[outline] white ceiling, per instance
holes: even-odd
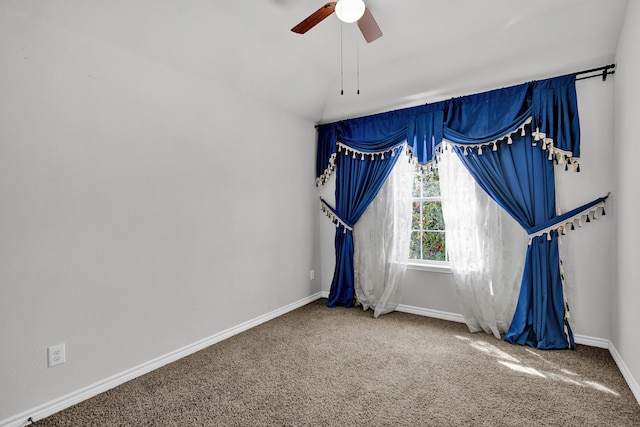
[[[3,0],[0,6],[41,22],[145,57],[200,79],[230,86],[257,98],[315,121],[329,121],[419,104],[604,65],[613,61],[627,0],[365,0],[385,35],[371,44],[366,43],[354,24],[341,24],[334,14],[304,35],[292,33],[291,28],[324,4],[324,0],[61,0],[53,2],[24,0]]]

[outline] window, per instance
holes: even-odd
[[[430,264],[444,264],[447,260],[445,241],[445,225],[443,219],[438,171],[436,165],[431,172],[416,164],[413,183],[412,226],[409,257],[411,262]]]

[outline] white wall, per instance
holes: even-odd
[[[564,236],[561,252],[566,272],[566,290],[571,311],[570,323],[575,334],[607,341],[611,336],[611,314],[609,310],[613,266],[612,243],[615,222],[613,216],[608,215]],[[576,82],[581,121],[582,144],[580,173],[567,172],[558,167],[557,186],[561,201],[559,206],[565,212],[602,196],[613,190],[615,169],[612,162],[613,104],[614,80],[610,79],[605,82],[598,78]],[[431,310],[460,315],[461,311],[457,298],[451,274],[414,270],[409,269],[402,284],[402,297],[401,304]],[[320,217],[322,268],[322,286],[324,291],[329,291],[335,262],[334,257],[333,237],[335,229],[327,218]],[[320,191],[323,198],[333,202],[334,181],[330,180]]]
[[[614,250],[615,262],[611,281],[604,284],[612,287],[612,342],[635,381],[636,398],[640,401],[640,334],[638,330],[640,323],[640,280],[638,276],[638,243],[640,239],[640,224],[637,216],[640,209],[638,186],[640,179],[640,171],[637,160],[640,156],[640,146],[638,142],[638,125],[640,90],[640,54],[637,43],[640,38],[640,2],[629,1],[616,55],[617,68],[616,75],[615,108],[615,152],[614,157],[617,182],[616,191],[613,196],[617,226]]]
[[[0,285],[0,422],[13,416],[320,291],[319,281],[309,281],[309,268],[319,269],[314,240],[318,222],[318,208],[314,191],[314,123],[238,92],[223,81],[212,82],[113,45],[79,35],[0,6]],[[46,347],[66,342],[67,363],[47,369]]]
[[[608,200],[606,215],[579,228],[563,237],[560,251],[565,269],[565,288],[570,310],[570,324],[575,334],[609,341],[611,335],[611,315],[610,311],[612,271],[614,267],[613,248],[615,224],[615,215],[610,215],[612,200]],[[565,171],[563,167],[558,167],[556,173],[557,190],[562,212],[566,212],[615,190],[615,169],[613,161],[613,97],[616,77],[610,77],[604,82],[599,78],[576,81],[576,87],[579,107],[581,130],[581,148],[580,163],[581,171],[577,173]]]
[[[461,319],[462,310],[459,303],[453,279],[453,275],[449,272],[436,272],[413,269],[409,266],[402,284],[403,290],[402,295],[401,304],[412,307],[450,314],[452,314]]]

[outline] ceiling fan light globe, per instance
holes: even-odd
[[[339,0],[335,7],[335,12],[338,18],[342,21],[346,23],[352,23],[357,21],[364,15],[365,9],[365,3],[361,0]]]

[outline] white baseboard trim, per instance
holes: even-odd
[[[441,311],[406,305],[401,304],[395,309],[398,311],[413,314],[445,320],[461,323],[465,323],[463,315],[459,314]]]
[[[446,320],[452,321],[460,323],[465,323],[463,315],[455,313],[446,312],[404,305],[399,305],[396,310],[397,311],[403,312]],[[574,341],[578,344],[596,347],[605,349],[609,349],[611,344],[609,340],[581,335],[574,335]]]
[[[605,339],[592,337],[576,334],[574,334],[574,342],[577,344],[606,349],[610,349],[611,344],[609,340]]]
[[[460,314],[446,312],[401,304],[394,310],[396,311],[419,315],[428,317],[439,318],[437,319],[452,321],[460,323],[464,323],[464,317]],[[324,291],[320,293],[322,298],[328,298],[330,292]]]
[[[640,405],[640,386],[636,379],[633,376],[620,355],[613,344],[609,341],[609,351],[617,365],[634,396]]]
[[[35,422],[122,384],[182,358],[228,338],[273,319],[323,297],[323,293],[319,292],[315,294],[255,318],[186,346],[105,379],[34,408],[4,420],[0,421],[0,427],[23,427],[31,424],[30,419]]]

